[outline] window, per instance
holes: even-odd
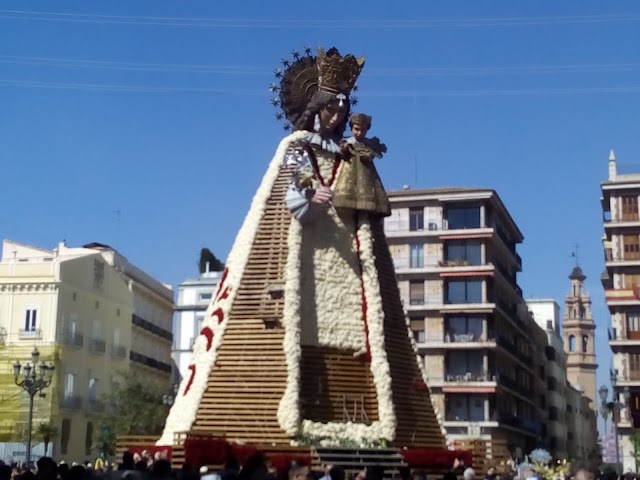
[[[119,328],[115,328],[113,332],[113,345],[114,347],[118,347],[120,344],[120,330]]]
[[[75,374],[71,373],[66,373],[64,379],[64,397],[66,398],[73,397],[74,395]]]
[[[98,379],[90,374],[90,376],[88,386],[88,397],[89,401],[94,402],[97,400],[97,389]]]
[[[629,311],[626,315],[626,319],[627,335],[629,339],[640,339],[640,312],[636,311]]]
[[[71,338],[75,338],[75,337],[78,332],[78,318],[76,314],[70,314],[68,320],[67,335],[71,337]]]
[[[575,350],[575,337],[576,336],[573,335],[569,336],[569,350],[570,352],[574,352]]]
[[[622,209],[622,221],[631,221],[638,220],[638,195],[626,195],[621,197]]]
[[[555,391],[557,386],[557,381],[555,377],[547,377],[547,386],[549,391]]]
[[[424,265],[423,244],[410,244],[410,268],[422,268]]]
[[[424,208],[409,208],[409,227],[410,231],[417,231],[424,230]]]
[[[481,395],[463,394],[449,394],[445,397],[446,407],[446,420],[457,421],[464,421],[479,422],[485,420],[484,404],[484,400]]]
[[[588,351],[588,337],[587,335],[583,335],[582,338],[582,352],[585,353]]]
[[[37,308],[28,308],[25,312],[25,332],[35,332],[37,324]]]
[[[468,206],[466,207],[451,207],[447,208],[447,217],[448,229],[480,228],[481,225],[480,220],[480,206]]]
[[[208,292],[209,293],[200,293],[199,296],[199,300],[210,300],[212,297],[212,293]]]
[[[424,281],[410,281],[410,305],[424,305]]]
[[[74,292],[72,294],[72,300],[75,302],[77,299],[77,294],[78,293]]]
[[[548,319],[546,322],[546,326],[547,330],[553,330],[553,320]]]
[[[448,353],[445,361],[447,376],[455,380],[459,377],[466,378],[470,380],[485,380],[483,375],[484,371],[483,363],[484,352],[476,350],[456,350]]]
[[[91,422],[87,422],[85,440],[85,454],[89,456],[92,452],[93,438],[93,423]]]
[[[101,326],[98,320],[94,320],[92,326],[92,338],[95,339],[100,339],[101,337]]]
[[[462,341],[469,336],[473,336],[473,340],[478,340],[482,337],[483,324],[482,326],[483,321],[481,317],[467,316],[451,316],[446,319],[445,328],[446,333],[450,335],[450,341],[454,342],[457,341]]]
[[[482,281],[448,281],[446,291],[447,297],[446,301],[450,304],[471,303],[483,303],[482,286]]]
[[[62,422],[60,432],[61,430],[61,454],[66,455],[68,451],[68,444],[70,439],[71,427],[71,419],[63,419]]]
[[[460,262],[469,265],[482,265],[481,244],[482,243],[475,241],[453,240],[446,243],[445,260],[449,262]]]
[[[426,337],[425,332],[424,330],[414,330],[413,332],[414,340],[418,343],[423,343],[426,341]]]
[[[549,420],[552,421],[558,421],[559,419],[558,411],[557,407],[553,406],[552,406],[550,407],[549,408]]]

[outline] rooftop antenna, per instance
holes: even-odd
[[[580,244],[576,243],[574,249],[571,256],[574,258],[575,258],[575,266],[579,266],[579,245]]]

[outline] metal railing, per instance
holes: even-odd
[[[39,329],[19,329],[19,338],[41,338],[41,330]]]
[[[126,357],[127,353],[127,350],[125,346],[121,345],[113,345],[111,351],[111,353],[112,357],[121,359]]]
[[[75,409],[73,410],[81,409],[82,405],[82,398],[79,396],[71,394],[64,394],[61,398],[60,405],[61,408],[70,409]]]
[[[90,413],[100,413],[104,411],[104,404],[105,403],[100,400],[92,398],[89,398],[87,402],[87,411]]]
[[[84,339],[83,335],[77,332],[65,332],[62,337],[62,342],[64,345],[78,347],[82,347],[84,343]]]
[[[106,349],[106,345],[105,341],[96,338],[92,338],[90,341],[89,348],[91,352],[98,353],[105,353]]]

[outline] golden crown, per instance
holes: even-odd
[[[336,48],[331,48],[326,53],[323,49],[319,48],[317,57],[318,79],[318,89],[324,91],[331,93],[349,95],[355,84],[364,66],[365,61],[365,57],[355,58],[351,53],[343,57]]]

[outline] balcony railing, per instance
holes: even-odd
[[[62,342],[64,345],[76,347],[82,347],[84,342],[84,338],[82,334],[75,332],[66,332],[62,338]]]
[[[90,341],[89,348],[91,352],[98,353],[105,353],[106,349],[106,345],[105,341],[96,338],[92,338]]]
[[[41,330],[39,329],[20,329],[19,332],[19,338],[24,339],[37,339],[41,338]]]
[[[619,373],[616,378],[620,381],[640,381],[640,370],[631,370],[629,371],[621,374]]]
[[[87,411],[90,413],[102,413],[104,410],[104,404],[101,400],[89,398],[87,401]]]
[[[61,398],[60,404],[61,408],[67,409],[71,409],[76,410],[81,409],[82,405],[82,400],[79,396],[71,394],[64,394]]]
[[[522,386],[519,382],[504,375],[500,376],[499,374],[499,383],[505,387],[518,393],[524,396],[529,396],[532,394],[532,390],[530,387],[526,387]]]
[[[444,382],[455,382],[457,383],[462,382],[495,382],[497,378],[496,375],[489,372],[468,372],[464,374],[445,373]]]
[[[111,353],[112,357],[116,358],[121,359],[126,357],[127,351],[126,347],[122,345],[113,345],[111,351]]]
[[[634,331],[636,330],[620,332],[616,329],[608,329],[608,339],[616,341],[617,340],[640,340],[640,331]]]

